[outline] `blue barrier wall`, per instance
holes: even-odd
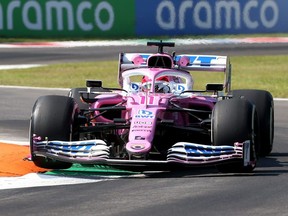
[[[288,0],[144,0],[136,0],[136,35],[140,36],[175,35],[197,35],[220,34],[241,34],[264,33],[288,33],[288,27],[287,15],[288,11]]]

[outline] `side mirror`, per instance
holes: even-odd
[[[86,87],[91,87],[89,88],[98,87],[102,87],[102,81],[96,80],[86,80]]]
[[[218,91],[223,91],[224,87],[223,88],[223,84],[207,84],[206,87],[206,91],[215,91],[213,92]]]

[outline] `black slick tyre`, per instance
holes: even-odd
[[[49,169],[67,169],[73,165],[70,163],[62,162],[54,160],[41,156],[35,154],[35,148],[33,145],[33,135],[36,135],[37,137],[41,137],[41,140],[45,140],[46,136],[50,140],[54,140],[69,141],[77,139],[77,132],[75,132],[75,119],[77,115],[77,112],[74,100],[71,98],[64,96],[51,95],[47,96],[43,96],[38,98],[34,105],[32,112],[30,123],[30,145],[32,160],[36,166]]]
[[[212,144],[216,146],[227,145],[233,146],[235,142],[239,142],[250,141],[250,160],[255,162],[248,166],[244,166],[244,160],[240,161],[232,161],[222,164],[216,166],[219,171],[224,173],[231,172],[237,173],[242,172],[251,172],[255,167],[256,163],[255,140],[255,133],[257,125],[257,115],[254,107],[251,103],[246,100],[242,99],[229,99],[227,100],[219,101],[215,106],[212,113],[211,136]]]

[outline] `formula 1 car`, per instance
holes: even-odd
[[[171,54],[164,52],[164,47],[175,47],[173,42],[148,42],[147,46],[157,46],[158,52],[154,54],[146,53],[120,53],[118,77],[120,88],[104,88],[101,81],[87,79],[85,88],[77,88],[71,89],[68,96],[49,95],[39,97],[33,107],[30,124],[30,143],[32,160],[38,167],[53,169],[62,169],[69,168],[74,163],[85,165],[106,165],[147,170],[164,170],[177,167],[216,166],[220,172],[251,172],[255,168],[257,157],[267,155],[272,151],[274,131],[274,114],[273,97],[269,92],[262,90],[231,90],[231,66],[228,56],[198,55],[185,54],[181,55]],[[193,89],[194,80],[189,72],[200,71],[204,73],[208,71],[224,73],[224,83],[208,83],[203,91]]]

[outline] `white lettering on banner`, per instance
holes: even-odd
[[[159,6],[157,9],[156,18],[157,22],[161,28],[168,30],[173,29],[175,29],[176,21],[176,15],[175,8],[172,2],[168,1],[163,1]],[[162,12],[164,9],[168,10],[170,18],[167,23],[164,21],[162,16]]]
[[[14,15],[13,17],[14,10],[18,7],[20,7],[20,1],[13,1],[8,5],[7,12],[7,28],[10,30],[14,29],[13,28],[13,24],[14,18],[13,20]]]
[[[178,10],[175,6],[172,1],[167,0],[160,3],[159,4],[156,11],[156,21],[160,28],[167,30],[183,30],[187,27],[188,22],[190,26],[194,23],[195,26],[201,29],[240,29],[242,24],[249,29],[255,29],[261,25],[267,28],[273,28],[277,23],[279,19],[279,9],[277,3],[271,0],[265,0],[260,2],[256,0],[247,1],[247,3],[241,8],[240,0],[238,1],[219,0],[215,2],[215,8],[207,1],[198,1],[188,0],[182,1]],[[259,10],[259,17],[252,20],[251,16],[255,10]],[[267,11],[271,12],[271,16],[267,17]],[[192,20],[185,20],[188,16]],[[165,13],[167,17],[162,17]],[[225,17],[222,17],[223,13]],[[233,19],[235,23],[232,23]]]
[[[212,10],[210,4],[207,2],[199,2],[195,7],[194,11],[193,16],[196,26],[201,27],[204,29],[208,29],[212,27]],[[200,12],[202,9],[205,10],[207,17],[206,15],[206,20],[201,20],[200,17]]]
[[[28,1],[24,6],[23,9],[22,18],[24,25],[28,28],[32,30],[40,30],[43,28],[42,21],[42,16],[41,9],[40,5],[36,2],[32,1]],[[35,12],[35,21],[34,23],[29,20],[29,15],[28,17],[29,11],[33,9]]]
[[[65,10],[67,15],[68,29],[69,30],[73,30],[74,28],[73,12],[72,5],[68,2],[63,1],[59,2],[54,1],[50,1],[46,3],[46,23],[48,31],[53,29],[53,24],[52,26],[53,20],[53,16],[52,14],[53,10],[56,10],[56,15],[55,19],[57,20],[57,30],[63,30],[64,28],[63,23],[64,25],[63,19],[64,15],[63,11]]]
[[[91,31],[93,28],[93,24],[91,23],[85,23],[83,19],[83,15],[85,10],[91,10],[92,4],[89,2],[84,2],[80,3],[80,4],[77,9],[76,15],[78,22],[79,27],[83,30],[86,31]]]
[[[97,7],[95,11],[95,20],[97,25],[101,30],[105,31],[111,29],[112,25],[113,27],[114,19],[114,14],[112,6],[106,2],[101,2]],[[102,10],[106,10],[108,13],[110,18],[107,23],[103,23],[100,18],[100,14]]]
[[[243,16],[244,14],[243,19],[244,23],[246,23],[246,26],[251,29],[256,29],[259,25],[260,24],[256,21],[252,21],[250,15],[251,14],[252,14],[251,10],[254,9],[254,10],[257,9],[258,5],[258,2],[253,0],[253,1],[248,2],[245,6],[243,10]]]
[[[231,29],[232,27],[231,19],[232,15],[232,9],[235,13],[235,29],[239,29],[241,26],[241,17],[240,19],[241,14],[240,9],[240,5],[238,1],[229,2],[225,1],[220,1],[216,3],[215,11],[216,9],[216,29],[221,29],[222,27],[221,16],[221,12],[223,9],[226,13],[225,22],[226,20],[225,27],[227,29]]]
[[[187,1],[183,2],[180,6],[179,11],[179,29],[185,29],[185,16],[188,9],[192,9],[193,5],[193,2],[191,1]]]
[[[14,0],[7,4],[7,9],[3,7],[0,1],[0,30],[4,29],[7,24],[7,30],[13,30],[16,14],[21,14],[23,25],[29,30],[48,30],[50,31],[55,30],[62,31],[67,29],[72,32],[77,27],[84,31],[92,31],[94,27],[98,27],[101,31],[106,31],[110,30],[113,26],[115,19],[114,11],[112,5],[105,1],[98,3],[94,9],[90,1],[79,1],[79,3],[74,10],[74,8],[71,2],[63,0],[61,1],[52,0],[48,1],[44,4],[44,9],[38,1],[31,0],[21,3],[20,0]],[[95,19],[88,22],[84,20],[84,14],[91,11]],[[107,20],[103,21],[100,15],[102,12],[106,12],[108,16]],[[3,11],[7,11],[6,17],[4,17]],[[28,15],[34,14],[33,19]]]
[[[271,28],[276,25],[277,22],[279,18],[279,9],[277,5],[274,1],[265,1],[261,8],[261,12],[260,17],[262,21],[262,24],[267,28]],[[274,17],[273,17],[270,22],[265,15],[265,13],[269,8],[273,10]]]

